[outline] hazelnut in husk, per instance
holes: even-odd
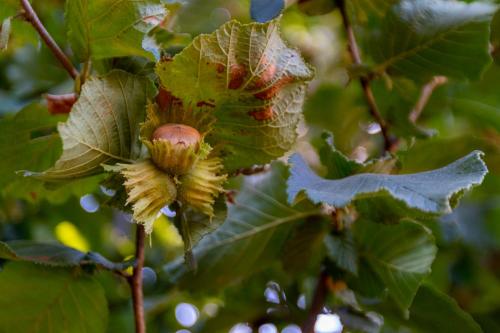
[[[124,185],[127,192],[128,198],[126,204],[131,205],[134,220],[144,225],[147,233],[151,233],[153,224],[162,208],[172,203],[177,197],[177,189],[176,184],[173,178],[159,169],[149,160],[147,160],[131,164],[118,164],[107,169],[119,172],[125,179]]]
[[[161,169],[172,175],[183,175],[190,171],[197,159],[202,145],[202,138],[200,134],[195,128],[181,124],[165,124],[155,129],[151,136],[150,141],[146,143],[150,151],[152,160]]]

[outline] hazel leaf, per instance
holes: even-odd
[[[216,120],[212,130],[207,137],[207,141],[223,157],[226,170],[231,171],[257,164],[265,164],[287,152],[295,142],[297,135],[297,126],[302,117],[302,106],[308,81],[313,78],[313,71],[304,61],[296,50],[289,48],[281,38],[278,19],[262,24],[258,23],[242,24],[236,21],[230,21],[211,34],[199,36],[186,48],[172,59],[159,62],[157,66],[157,73],[165,89],[181,100],[185,108],[211,114]]]
[[[118,161],[127,162],[138,158],[140,153],[139,132],[139,123],[144,119],[145,107],[148,99],[155,95],[155,88],[149,79],[137,76],[121,71],[114,71],[103,77],[93,77],[88,80],[83,87],[81,95],[74,105],[67,121],[59,124],[58,129],[63,142],[63,154],[55,164],[55,166],[41,173],[24,173],[48,181],[61,181],[90,176],[103,171],[101,164],[111,164]]]
[[[389,196],[411,208],[431,214],[440,214],[449,213],[456,204],[459,197],[466,191],[477,185],[481,184],[488,171],[486,166],[481,157],[484,153],[476,151],[442,168],[426,172],[400,175],[365,173],[334,180],[321,178],[312,171],[300,155],[295,154],[289,159],[292,164],[291,176],[288,180],[288,196],[289,202],[293,202],[300,192],[304,191],[309,199],[315,203],[325,203],[338,208],[344,207],[357,199],[363,199],[384,196]]]

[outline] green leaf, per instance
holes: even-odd
[[[93,265],[109,270],[123,270],[130,266],[131,262],[115,263],[110,261],[98,253],[94,252],[85,253],[64,245],[56,243],[44,243],[27,240],[18,240],[7,242],[0,242],[0,259],[18,261],[22,261],[49,266],[54,267],[71,267]]]
[[[292,208],[286,203],[285,182],[288,172],[284,165],[275,163],[270,173],[246,178],[243,186],[232,204],[228,204],[228,215],[224,223],[216,230],[202,239],[193,249],[193,254],[198,264],[197,272],[190,272],[180,259],[169,264],[164,268],[172,281],[180,282],[182,286],[191,288],[202,287],[216,288],[234,282],[268,266],[280,257],[287,239],[297,222],[303,221],[308,217],[320,213],[317,209],[302,205]]]
[[[20,8],[20,2],[16,0],[2,0],[0,3],[0,22],[3,21],[8,18],[15,15]]]
[[[360,255],[367,261],[371,268],[387,288],[390,296],[404,312],[408,309],[422,281],[430,272],[432,263],[437,251],[432,234],[425,228],[419,224],[407,220],[395,225],[382,225],[367,221],[360,220],[355,223],[354,234],[360,249]]]
[[[68,37],[74,53],[81,63],[91,58],[96,59],[131,56],[151,57],[151,55],[142,48],[143,37],[150,29],[162,22],[166,15],[166,8],[156,0],[127,0],[123,1],[109,0],[92,1],[86,0],[72,0],[66,2],[66,17]]]
[[[468,313],[461,309],[454,299],[438,290],[433,286],[428,283],[423,283],[417,293],[409,310],[409,318],[404,318],[395,311],[394,304],[386,302],[380,306],[376,306],[372,309],[383,315],[386,323],[395,328],[400,328],[404,327],[403,330],[417,333],[439,332],[474,333],[480,333],[484,331],[481,328]]]
[[[60,268],[49,268],[23,263],[8,263],[0,273],[0,309],[0,332],[66,332],[70,333],[77,332],[106,332],[108,313],[107,303],[103,289],[98,282],[91,277]]]
[[[334,10],[336,6],[335,4],[335,0],[298,0],[298,8],[303,12],[308,15],[314,16],[317,15],[323,15],[328,13]]]
[[[341,235],[328,235],[324,240],[327,250],[327,256],[340,268],[355,275],[359,274],[358,273],[358,255],[352,235],[346,231]]]
[[[20,111],[12,118],[7,118],[0,120],[0,159],[3,161],[0,164],[0,187],[3,188],[8,184],[19,178],[14,172],[24,169],[28,169],[40,171],[50,167],[60,153],[60,139],[56,132],[56,126],[58,122],[65,119],[64,117],[50,115],[46,108],[37,104],[31,104]]]
[[[410,319],[408,322],[408,326],[415,329],[418,332],[443,332],[466,333],[481,333],[482,331],[479,325],[475,322],[471,316],[459,307],[455,300],[431,286],[427,284],[423,284],[419,289],[410,308]]]
[[[216,120],[213,131],[207,136],[207,141],[218,150],[224,158],[225,168],[231,171],[257,164],[263,164],[281,156],[291,148],[297,138],[297,125],[302,117],[301,111],[307,83],[313,77],[313,72],[305,63],[297,51],[289,48],[280,37],[278,21],[274,20],[264,24],[253,23],[245,25],[235,21],[228,22],[212,34],[199,36],[171,61],[160,62],[157,67],[157,72],[163,86],[175,96],[181,99],[185,106],[206,114],[213,115]]]
[[[344,207],[357,199],[363,199],[388,195],[399,201],[404,202],[407,206],[424,212],[438,214],[449,213],[461,194],[475,185],[481,184],[487,172],[487,168],[481,158],[482,153],[476,151],[440,169],[420,173],[401,175],[371,174],[372,173],[359,174],[337,180],[327,180],[316,175],[308,166],[300,155],[295,154],[289,159],[292,165],[291,176],[288,181],[288,193],[289,203],[293,201],[300,192],[304,191],[314,203],[326,203],[338,208]]]
[[[361,21],[367,21],[371,13],[377,17],[383,17],[393,4],[398,2],[398,0],[352,0],[346,3],[351,6],[353,11],[357,18]]]
[[[384,25],[379,38],[375,40],[373,54],[380,63],[374,68],[378,72],[386,71],[419,80],[429,80],[432,76],[441,75],[459,79],[479,79],[487,65],[492,61],[489,52],[489,27],[492,16],[496,10],[497,6],[484,2],[465,3],[460,1],[434,0],[404,0],[393,6],[384,21]]]
[[[155,95],[155,90],[151,81],[146,78],[132,75],[122,71],[114,71],[102,78],[92,77],[85,83],[80,97],[73,107],[67,122],[59,124],[58,128],[63,142],[63,154],[53,167],[41,173],[27,173],[27,175],[33,175],[42,180],[55,181],[71,180],[96,174],[102,172],[102,164],[109,164],[119,161],[128,162],[139,157],[140,152],[139,135],[139,124],[144,118],[146,104],[148,99]]]
[[[1,252],[0,253],[0,258],[11,260],[25,261],[52,266],[59,266],[63,267],[68,266],[79,266],[81,262],[85,257],[85,253],[63,245],[55,243],[38,243],[30,241],[13,241],[6,243],[0,242],[0,246],[6,250]]]

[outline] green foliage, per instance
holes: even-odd
[[[181,99],[186,107],[195,108],[199,113],[212,115],[216,119],[213,130],[206,139],[210,144],[221,151],[226,168],[231,171],[259,164],[267,163],[289,150],[297,138],[297,126],[302,117],[301,110],[307,82],[313,77],[313,71],[304,62],[297,51],[289,48],[280,37],[278,21],[271,21],[265,24],[253,24],[244,25],[234,21],[225,24],[212,34],[199,36],[186,48],[171,61],[160,62],[157,66],[157,72],[163,86],[175,96]]]
[[[383,195],[389,195],[396,199],[404,202],[408,207],[418,209],[424,212],[439,214],[451,212],[452,205],[456,204],[457,197],[473,186],[481,183],[487,172],[486,166],[480,157],[481,152],[473,152],[467,156],[447,166],[437,170],[422,173],[402,175],[361,174],[348,177],[338,180],[326,180],[314,174],[299,155],[292,156],[290,162],[292,163],[291,176],[288,181],[288,198],[291,203],[301,191],[305,191],[308,197],[315,203],[323,202],[339,208],[344,207],[356,199],[375,197]]]
[[[0,315],[0,330],[6,332],[10,331],[31,332],[52,332],[56,331],[75,332],[106,332],[108,313],[107,304],[103,289],[93,278],[61,268],[57,269],[38,266],[22,263],[11,263],[6,265],[0,275],[0,291],[2,295],[0,305],[3,309]]]
[[[56,132],[56,127],[58,122],[65,118],[50,115],[46,108],[36,104],[32,104],[24,108],[13,117],[4,119],[0,123],[0,151],[2,162],[0,168],[0,186],[4,187],[18,178],[17,171],[25,169],[29,169],[37,171],[41,171],[51,166],[60,153],[61,146],[59,136]]]
[[[70,0],[30,1],[43,25],[61,49],[57,57],[20,10],[19,0],[0,0],[0,332],[135,332],[129,278],[137,266],[134,222],[147,224],[143,286],[147,332],[229,332],[236,323],[246,323],[259,333],[264,323],[274,324],[279,332],[292,323],[305,327],[321,312],[338,315],[344,331],[373,333],[466,332],[498,332],[500,307],[500,227],[500,98],[498,93],[500,29],[497,1],[465,0],[302,0],[298,1],[220,0]],[[64,109],[67,114],[57,116],[44,94],[76,96]],[[183,323],[180,302],[196,305],[196,324]],[[73,82],[60,63],[66,56],[80,74]],[[170,130],[156,136],[152,133],[167,123]],[[191,136],[176,130],[188,126]]]
[[[147,0],[135,1],[129,0],[117,2],[112,0],[91,1],[85,0],[71,0],[66,3],[66,22],[69,40],[74,53],[81,63],[91,59],[98,59],[129,56],[150,56],[143,48],[142,44],[145,33],[163,21],[167,12],[164,6],[157,0]]]
[[[291,207],[286,203],[285,183],[288,171],[286,167],[281,164],[274,164],[271,172],[263,176],[257,176],[246,179],[240,191],[228,208],[228,215],[225,222],[219,228],[202,239],[193,249],[193,254],[199,266],[195,272],[190,271],[181,261],[176,261],[165,268],[172,280],[190,288],[219,288],[231,282],[240,279],[265,268],[278,259],[294,226],[308,217],[319,214],[318,210],[312,207],[302,206]]]
[[[387,70],[397,74],[420,80],[428,80],[435,75],[444,75],[452,78],[463,79],[479,79],[485,68],[492,61],[488,51],[489,38],[488,36],[491,19],[497,7],[487,3],[477,3],[467,4],[459,1],[411,0],[404,0],[393,6],[384,22],[380,38],[374,44],[377,49],[372,52],[379,64],[374,68],[378,73]]]
[[[155,90],[150,81],[146,78],[136,76],[120,71],[115,71],[102,78],[91,78],[83,87],[82,94],[74,106],[67,122],[60,124],[58,128],[63,142],[63,154],[53,167],[41,173],[26,173],[43,180],[58,181],[69,180],[93,175],[102,171],[101,164],[108,164],[120,161],[128,162],[139,157],[140,153],[139,138],[139,123],[144,120],[146,101],[154,95]]]
[[[355,236],[360,245],[360,256],[364,258],[376,275],[387,288],[390,296],[404,312],[409,308],[422,281],[428,275],[437,250],[431,233],[419,224],[411,221],[405,221],[395,225],[382,226],[369,221],[358,221],[354,230]],[[368,278],[359,274],[361,279]]]

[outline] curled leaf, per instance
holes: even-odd
[[[84,85],[80,97],[74,105],[67,121],[59,124],[58,129],[63,142],[63,154],[52,168],[40,173],[27,173],[27,175],[33,175],[40,179],[48,181],[58,181],[71,180],[96,174],[102,171],[101,164],[111,164],[119,161],[126,162],[138,158],[140,153],[139,132],[139,123],[142,121],[147,100],[154,94],[154,86],[149,79],[137,76],[121,71],[114,71],[103,77],[92,77]]]
[[[223,159],[226,170],[231,171],[257,164],[265,164],[287,152],[294,145],[297,135],[297,126],[302,117],[301,111],[308,80],[312,79],[313,71],[304,61],[298,52],[288,47],[280,37],[278,20],[274,20],[264,24],[242,24],[236,21],[226,23],[212,34],[199,36],[186,48],[172,59],[159,62],[157,66],[157,73],[164,88],[178,98],[187,110],[192,110],[196,115],[205,114],[212,115],[216,121],[211,131],[206,138]]]
[[[289,159],[292,164],[291,175],[287,183],[288,198],[291,203],[301,191],[305,191],[306,195],[315,203],[325,203],[339,208],[347,205],[357,199],[375,197],[387,195],[405,203],[408,207],[417,209],[424,212],[439,214],[451,212],[452,206],[456,204],[457,197],[474,186],[481,184],[487,172],[487,168],[481,158],[482,152],[476,151],[442,168],[432,171],[412,174],[400,175],[375,174],[369,173],[359,174],[336,180],[325,179],[318,176],[310,169],[300,155],[296,154]]]

